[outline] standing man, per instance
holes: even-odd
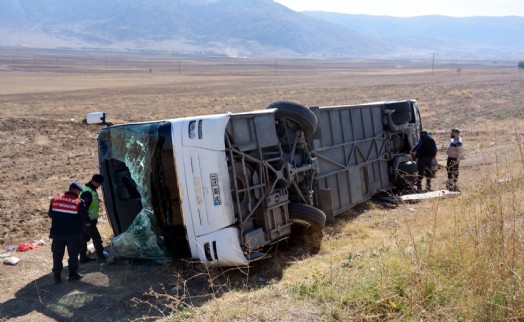
[[[83,276],[77,272],[79,265],[78,260],[78,256],[83,239],[83,228],[89,221],[84,203],[78,196],[84,188],[78,181],[71,183],[67,192],[52,198],[48,214],[52,221],[50,233],[50,237],[53,241],[51,246],[53,257],[53,265],[54,281],[56,284],[61,283],[61,273],[63,266],[63,259],[66,247],[68,252],[69,260],[68,258],[69,281],[80,280]]]
[[[418,174],[416,184],[417,182],[417,191],[420,192],[422,191],[422,177],[426,176],[426,191],[431,191],[431,180],[434,176],[432,169],[432,160],[436,157],[437,151],[437,147],[435,142],[426,131],[422,131],[420,140],[413,149],[412,152],[416,155],[417,161]]]
[[[87,241],[92,239],[99,263],[105,263],[106,259],[104,253],[104,249],[101,236],[96,226],[97,226],[99,215],[99,198],[96,190],[101,186],[104,180],[103,176],[99,174],[95,174],[90,181],[84,187],[80,197],[84,201],[89,217],[89,223],[85,228],[85,232],[84,236],[85,238],[80,251],[80,263],[86,263],[92,260],[87,255]]]
[[[451,130],[450,135],[451,139],[446,150],[447,156],[447,171],[448,177],[447,186],[448,190],[453,191],[460,191],[458,188],[457,183],[459,175],[459,167],[460,161],[463,156],[463,147],[462,139],[460,136],[460,130],[455,128]]]

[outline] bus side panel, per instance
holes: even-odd
[[[316,177],[316,197],[317,203],[329,218],[353,207],[357,204],[368,199],[381,190],[390,188],[391,184],[389,179],[387,162],[388,148],[386,133],[382,124],[382,104],[355,106],[340,106],[316,108],[312,108],[318,119],[317,130],[311,141],[313,154],[318,158],[319,170]]]

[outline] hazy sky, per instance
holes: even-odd
[[[443,15],[456,17],[479,16],[504,16],[511,15],[524,16],[524,0],[273,0],[297,11],[311,11],[309,10],[336,12],[355,14],[382,15],[407,17],[425,15]]]

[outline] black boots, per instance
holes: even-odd
[[[106,256],[105,256],[104,252],[103,252],[98,253],[97,251],[97,262],[100,264],[106,264],[107,262]]]
[[[95,259],[90,257],[86,255],[83,255],[85,256],[80,255],[80,259],[79,262],[83,264],[84,263],[88,263],[95,260]]]
[[[54,283],[56,284],[60,284],[62,280],[61,277],[61,272],[53,272],[54,278]]]
[[[73,281],[80,280],[83,276],[83,275],[79,273],[76,270],[74,271],[69,272],[69,281]],[[53,272],[54,283],[56,284],[60,284],[62,281],[61,276],[61,272]]]
[[[417,188],[416,192],[419,193],[429,192],[432,191],[431,186],[431,181],[432,180],[428,179],[426,181],[426,190],[422,190],[422,183],[421,181],[417,182]]]
[[[76,271],[73,271],[69,273],[69,281],[73,281],[80,280],[83,276],[84,275],[80,274]]]

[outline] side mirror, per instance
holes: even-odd
[[[105,112],[93,112],[88,114],[87,114],[86,118],[83,120],[85,124],[101,124],[110,126],[113,124],[106,122],[106,116]]]

